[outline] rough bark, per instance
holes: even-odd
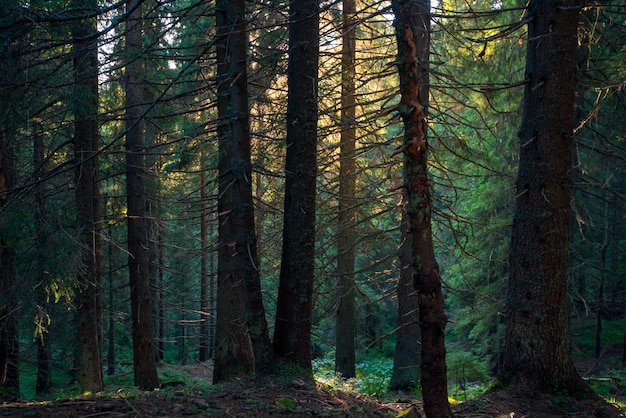
[[[282,253],[274,337],[274,351],[276,355],[307,370],[311,370],[311,328],[313,299],[315,234],[315,210],[317,163],[317,122],[318,118],[317,99],[319,35],[319,0],[293,0],[290,4],[288,83],[287,123],[284,208]]]
[[[356,333],[355,300],[356,293],[354,268],[356,235],[355,226],[356,204],[356,117],[355,80],[356,25],[355,16],[357,3],[353,0],[343,0],[342,56],[341,54],[342,75],[340,150],[340,159],[338,217],[337,294],[338,306],[336,316],[336,348],[335,371],[345,378],[352,378],[356,376],[355,365],[355,341]]]
[[[92,36],[97,31],[95,18],[81,18],[74,23],[73,34],[75,41],[73,47],[74,87],[74,157],[76,165],[76,188],[77,224],[79,228],[82,256],[82,268],[77,278],[78,287],[76,304],[77,308],[79,364],[78,379],[82,392],[98,392],[103,389],[102,370],[102,310],[100,265],[101,261],[99,234],[97,230],[100,216],[98,184],[98,164],[96,156],[98,149],[98,73],[97,38]],[[93,11],[98,9],[97,2],[89,0],[74,0],[73,7],[78,10]]]
[[[397,329],[395,335],[396,344],[395,349],[393,370],[389,385],[390,390],[397,390],[410,391],[419,386],[420,372],[420,350],[419,307],[417,293],[413,284],[412,245],[412,238],[406,206],[407,202],[406,189],[403,189],[401,207],[402,215],[400,228],[401,234],[401,240],[399,254],[400,274],[397,287]]]
[[[576,0],[559,1],[531,0],[528,9],[528,42],[526,60],[526,83],[523,102],[524,108],[520,135],[520,160],[517,178],[517,191],[509,260],[510,276],[508,283],[505,349],[503,366],[500,375],[503,382],[528,390],[544,392],[563,391],[579,395],[584,386],[571,361],[567,314],[567,279],[572,167],[572,149],[576,77],[577,25],[580,2]]]
[[[125,87],[126,99],[126,166],[128,243],[133,349],[134,382],[140,389],[149,390],[156,388],[159,384],[156,366],[154,344],[152,294],[150,283],[150,245],[148,241],[148,227],[146,219],[146,171],[143,113],[143,70],[142,15],[141,0],[128,0],[126,4],[127,16],[125,37],[126,47]]]
[[[441,417],[452,416],[448,400],[444,335],[447,318],[445,314],[439,271],[434,253],[431,224],[432,205],[427,164],[427,116],[429,85],[430,5],[430,1],[392,0],[392,6],[395,17],[394,23],[398,52],[397,62],[400,85],[401,98],[398,109],[403,121],[404,131],[402,150],[404,155],[404,178],[408,196],[407,210],[413,242],[412,246],[413,252],[414,284],[418,294],[421,341],[421,383],[425,414],[430,417]]]
[[[230,175],[233,182],[235,196],[233,212],[230,217],[235,224],[236,234],[235,238],[240,277],[243,288],[243,297],[246,322],[255,360],[255,369],[258,374],[267,372],[273,361],[273,356],[263,301],[258,265],[257,245],[252,186],[251,149],[249,121],[248,86],[247,76],[248,36],[246,29],[245,0],[230,0],[232,14],[229,20],[233,31],[230,38],[231,78],[229,123],[231,128],[232,157]]]
[[[246,31],[245,4],[243,0],[230,1],[217,4],[218,44],[218,79],[219,193],[218,207],[219,225],[217,325],[217,349],[215,363],[220,366],[218,375],[214,377],[214,381],[226,379],[230,374],[255,370],[260,373],[267,371],[272,361],[272,352],[262,298],[259,274],[257,268],[258,260],[252,196],[252,185],[247,78],[248,35]],[[227,342],[240,340],[239,346]]]
[[[162,160],[159,151],[159,135],[158,116],[153,118],[151,112],[147,112],[145,116],[144,131],[145,167],[146,171],[145,182],[146,215],[145,219],[147,235],[146,241],[148,245],[148,261],[151,293],[152,297],[151,301],[154,321],[153,327],[154,333],[155,361],[161,360],[161,348],[164,337],[160,332],[162,328],[161,325],[165,319],[160,314],[163,310],[163,300],[159,295],[163,266],[159,259],[161,255],[163,231],[161,224],[161,181],[159,173]],[[161,57],[154,57],[154,47],[159,43],[163,28],[163,21],[160,14],[157,0],[142,0],[144,10],[150,10],[155,12],[155,16],[143,24],[143,32],[142,36],[146,51],[142,57],[143,73],[146,78],[143,82],[142,99],[145,104],[152,103],[156,98],[157,94],[151,82],[157,74],[164,72],[164,68],[160,61]],[[152,80],[147,79],[153,76]]]

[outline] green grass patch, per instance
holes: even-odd
[[[343,379],[334,373],[334,360],[327,357],[320,359],[313,360],[313,368],[315,379],[324,384],[332,390],[357,392],[361,394],[378,397],[385,397],[389,395],[389,391],[388,387],[393,367],[393,360],[380,357],[375,357],[367,358],[356,364],[356,378],[350,379]]]

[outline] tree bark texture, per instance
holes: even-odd
[[[408,214],[406,213],[407,195],[406,189],[403,189],[401,205],[401,241],[399,249],[399,255],[400,273],[397,288],[397,329],[395,335],[396,343],[394,355],[394,364],[389,386],[390,390],[397,390],[410,391],[419,386],[420,372],[420,350],[419,305],[416,291],[413,283],[412,244],[413,239],[410,229]]]
[[[317,163],[317,129],[318,111],[317,107],[319,28],[319,0],[293,0],[290,4],[287,123],[283,242],[274,338],[275,355],[311,371],[311,328],[313,300],[315,233],[315,210]]]
[[[580,391],[583,384],[575,369],[570,356],[567,310],[567,280],[572,170],[572,155],[576,73],[577,35],[577,19],[581,3],[577,0],[531,0],[528,9],[529,18],[523,117],[520,132],[520,159],[517,180],[517,191],[510,252],[510,277],[508,282],[505,351],[501,377],[504,382],[540,392],[564,390],[571,393]]]
[[[227,378],[226,370],[244,371],[248,368],[260,373],[267,371],[272,362],[272,350],[263,302],[258,268],[257,246],[252,195],[252,180],[247,79],[248,36],[246,31],[245,4],[244,0],[236,0],[228,2],[219,2],[217,8],[218,40],[218,99],[219,173],[218,229],[219,239],[218,261],[217,344],[216,363],[222,364],[222,371],[219,379]],[[225,344],[228,339],[241,340],[241,344]],[[236,353],[245,347],[245,352],[251,349],[251,353]],[[241,303],[234,299],[238,293]],[[233,298],[231,304],[223,303]],[[254,364],[248,364],[251,356]],[[237,328],[232,327],[232,323],[237,323]],[[234,335],[233,330],[238,333],[243,335]],[[229,353],[225,349],[235,351]]]
[[[394,23],[398,52],[397,63],[399,76],[401,97],[398,109],[403,121],[404,131],[402,150],[405,157],[404,176],[408,197],[407,211],[412,237],[414,284],[418,294],[421,341],[421,382],[425,413],[429,417],[446,417],[451,415],[447,391],[444,332],[447,321],[445,313],[438,265],[435,259],[432,236],[431,221],[432,204],[427,166],[427,115],[429,88],[430,5],[429,0],[392,0],[392,6],[395,17]]]
[[[76,167],[76,187],[77,225],[79,229],[82,255],[82,268],[77,278],[78,289],[76,303],[77,307],[79,363],[78,380],[83,392],[98,392],[103,389],[102,366],[102,324],[101,253],[98,227],[100,219],[97,154],[99,145],[98,106],[98,71],[97,38],[93,36],[96,32],[96,17],[77,19],[73,27],[73,37],[75,41],[73,47],[74,87],[73,107],[74,115],[74,156]],[[98,8],[97,2],[90,0],[73,0],[73,8],[91,13]]]
[[[143,68],[142,15],[141,0],[128,0],[126,3],[127,17],[125,38],[126,44],[125,90],[126,94],[126,144],[127,218],[129,263],[133,348],[134,378],[135,385],[144,390],[151,390],[159,386],[155,357],[152,298],[150,274],[150,246],[148,242],[148,227],[146,219],[146,187],[145,183],[147,174],[145,157],[143,111]]]
[[[355,345],[356,331],[355,300],[356,292],[354,271],[356,235],[355,225],[356,207],[356,130],[355,69],[356,39],[356,0],[343,0],[342,56],[341,54],[342,76],[340,150],[340,160],[338,217],[337,294],[338,306],[336,316],[336,348],[335,371],[345,378],[352,378],[356,376],[355,365]]]
[[[144,127],[144,144],[145,178],[145,201],[146,213],[145,220],[147,235],[146,241],[148,245],[148,260],[153,318],[155,357],[156,362],[161,359],[161,343],[164,337],[160,332],[161,324],[164,319],[160,314],[163,310],[163,299],[159,297],[159,279],[162,274],[163,266],[159,261],[163,234],[161,224],[162,200],[160,196],[162,187],[159,171],[162,160],[159,151],[159,134],[158,117],[153,119],[150,112],[146,112]],[[156,98],[157,94],[152,84],[152,80],[165,70],[154,53],[154,46],[158,44],[163,28],[163,20],[160,15],[157,0],[142,0],[143,10],[154,10],[158,16],[142,23],[144,51],[142,57],[143,74],[142,103],[151,104]]]

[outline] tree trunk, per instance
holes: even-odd
[[[444,335],[447,318],[445,314],[438,264],[435,259],[432,236],[431,221],[432,204],[427,166],[427,115],[429,88],[430,5],[430,1],[392,0],[392,6],[395,17],[394,24],[398,48],[398,67],[401,97],[398,109],[404,123],[404,136],[402,148],[405,157],[404,178],[408,196],[407,212],[413,241],[412,248],[414,276],[414,284],[418,294],[421,341],[421,381],[424,409],[428,417],[443,417],[452,416],[448,400]]]
[[[46,204],[46,198],[42,179],[45,173],[44,162],[44,152],[43,134],[39,123],[32,121],[33,131],[33,156],[34,178],[38,183],[35,190],[37,206],[34,222],[37,227],[37,242],[38,250],[37,261],[38,265],[37,304],[35,339],[37,350],[37,365],[36,394],[41,395],[49,392],[52,382],[51,368],[52,360],[51,340],[49,331],[50,321],[50,315],[48,309],[48,296],[46,288],[47,275],[44,264],[47,257],[46,244],[46,225],[47,221]]]
[[[215,358],[216,348],[216,334],[217,320],[216,316],[217,308],[217,275],[218,275],[216,267],[217,256],[216,251],[211,251],[208,256],[208,260],[209,264],[208,268],[209,272],[208,289],[208,309],[210,313],[208,327],[208,347],[209,351],[208,358]],[[209,231],[209,235],[212,240],[215,235],[215,222],[211,218],[208,223]]]
[[[99,233],[97,229],[100,216],[98,184],[98,164],[96,156],[98,149],[98,59],[97,54],[96,21],[95,17],[77,19],[72,31],[75,42],[73,46],[74,84],[74,126],[75,130],[74,145],[74,156],[76,164],[76,190],[77,224],[80,229],[80,237],[83,269],[77,278],[78,287],[77,298],[79,360],[80,364],[78,378],[82,392],[98,392],[103,389],[102,370],[102,310],[100,265],[101,261]],[[89,0],[74,0],[73,7],[91,13],[98,9],[97,2]]]
[[[265,371],[271,363],[271,352],[269,336],[262,299],[259,275],[257,269],[257,252],[252,199],[249,120],[247,84],[247,38],[244,0],[219,1],[217,5],[218,47],[218,98],[219,178],[218,221],[219,247],[218,253],[217,344],[214,379],[215,383],[238,373],[246,373],[255,369],[259,372]]]
[[[399,253],[400,275],[397,287],[397,299],[398,303],[396,341],[393,370],[389,385],[390,390],[397,390],[410,391],[418,387],[420,376],[420,346],[419,307],[417,293],[413,285],[412,244],[412,235],[410,230],[409,219],[406,210],[407,200],[406,189],[402,189],[401,216],[401,240]]]
[[[505,349],[501,380],[527,390],[550,392],[564,391],[573,394],[579,394],[584,385],[571,361],[567,314],[567,270],[572,169],[572,151],[576,74],[577,34],[580,1],[531,0],[528,9],[529,18],[523,117],[520,132],[520,160],[517,179],[517,192],[509,259],[510,275],[508,283]]]
[[[356,195],[356,105],[355,96],[356,4],[355,0],[343,0],[342,61],[342,77],[340,151],[339,195],[338,214],[337,296],[338,304],[336,319],[336,348],[335,371],[345,378],[352,378],[356,376],[355,365],[355,340],[356,334],[355,297],[356,293],[354,268],[356,235],[355,236]]]
[[[236,234],[235,238],[240,277],[243,288],[243,296],[246,322],[255,360],[256,373],[264,373],[268,371],[273,362],[273,355],[265,311],[258,268],[257,243],[253,200],[249,117],[247,68],[248,44],[248,37],[246,29],[245,0],[230,0],[232,14],[228,21],[233,31],[230,36],[230,64],[231,68],[230,109],[229,119],[231,130],[232,155],[230,177],[234,184],[234,203],[233,212],[230,217],[235,223]]]
[[[208,219],[207,200],[207,192],[205,166],[206,168],[204,148],[201,148],[200,153],[200,235],[201,251],[200,255],[201,259],[200,278],[200,324],[199,347],[198,360],[202,362],[209,360],[209,321],[208,278],[208,263],[207,226]]]
[[[307,370],[311,370],[311,336],[314,274],[315,238],[315,211],[317,163],[317,126],[318,114],[317,103],[319,32],[319,0],[295,0],[289,3],[289,43],[287,124],[284,209],[282,253],[274,337],[274,350],[276,355]]]
[[[153,120],[148,113],[145,117],[144,130],[144,149],[149,151],[144,153],[145,163],[145,199],[146,215],[145,219],[147,236],[146,241],[149,249],[148,260],[153,318],[155,361],[159,361],[161,357],[161,344],[163,337],[160,332],[160,325],[164,319],[160,314],[165,301],[161,298],[158,290],[160,285],[159,280],[161,276],[163,267],[159,260],[162,245],[161,210],[161,183],[159,175],[160,168],[159,139],[158,115]],[[155,15],[150,20],[150,24],[143,25],[144,29],[142,37],[145,45],[144,57],[142,57],[144,77],[152,77],[165,71],[160,62],[160,57],[154,57],[154,48],[159,42],[163,26],[157,0],[142,0],[145,10],[155,11]],[[150,80],[143,79],[142,102],[150,104],[155,100],[156,94]]]
[[[183,302],[183,306],[181,308],[181,315],[180,320],[176,327],[176,345],[178,352],[179,364],[183,365],[187,364],[187,347],[186,342],[187,338],[186,331],[186,317],[185,313],[186,309]]]
[[[159,265],[157,281],[157,288],[153,291],[157,293],[159,301],[157,313],[158,319],[158,331],[157,333],[159,337],[157,343],[157,353],[156,360],[160,361],[164,360],[165,350],[165,320],[166,322],[164,305],[165,296],[164,263],[164,248],[161,243],[158,247],[158,263]],[[158,242],[163,243],[164,241],[164,236],[163,229],[160,228]]]
[[[108,321],[109,325],[107,335],[108,346],[107,351],[107,374],[110,376],[115,374],[116,366],[115,337],[115,309],[113,273],[113,243],[112,228],[111,224],[107,224],[107,237],[108,244],[107,248],[108,268],[108,294],[109,304]]]
[[[0,400],[12,401],[20,397],[19,360],[19,346],[18,307],[16,291],[17,281],[17,274],[15,266],[16,253],[11,242],[7,241],[3,232],[0,236]],[[0,126],[0,214],[9,207],[12,195],[11,190],[17,182],[13,147],[11,141],[10,129]],[[6,220],[0,215],[0,231],[6,230],[10,225],[6,225]]]
[[[150,280],[150,246],[148,240],[148,226],[146,220],[146,195],[145,190],[146,172],[143,113],[143,69],[142,16],[141,0],[126,0],[127,17],[125,38],[126,44],[125,90],[126,96],[126,166],[128,242],[133,348],[134,370],[134,382],[140,389],[149,390],[156,388],[159,384],[155,359],[153,322],[153,313]]]

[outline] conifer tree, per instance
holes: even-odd
[[[575,107],[578,16],[582,6],[580,0],[558,1],[533,0],[529,4],[528,12],[529,18],[523,117],[520,132],[520,159],[517,178],[517,191],[509,260],[510,270],[507,293],[506,337],[503,367],[499,376],[506,382],[522,390],[545,392],[564,391],[573,395],[579,395],[587,389],[575,368],[570,353],[567,312],[568,243],[571,211],[573,125]]]
[[[91,17],[77,16],[73,26],[74,105],[74,156],[76,164],[76,193],[77,215],[83,254],[82,259],[83,267],[77,279],[78,289],[77,307],[79,350],[79,367],[78,380],[83,392],[99,392],[103,389],[102,370],[102,296],[100,262],[101,258],[99,222],[100,216],[98,182],[98,163],[97,154],[99,146],[98,101],[98,65],[96,27],[97,2],[88,0],[73,0],[73,8]]]
[[[342,30],[341,79],[340,160],[337,253],[337,297],[338,303],[336,321],[336,350],[335,371],[345,378],[352,378],[356,376],[355,365],[355,346],[356,330],[355,303],[356,291],[354,266],[355,261],[356,228],[355,224],[356,206],[356,101],[355,95],[356,71],[355,63],[356,47],[356,2],[352,0],[343,0],[342,5],[343,25]]]
[[[159,382],[156,367],[154,342],[152,297],[149,262],[148,224],[146,218],[146,179],[147,175],[145,158],[143,77],[142,4],[142,0],[126,0],[127,15],[125,37],[125,49],[126,139],[125,144],[126,154],[127,213],[128,243],[132,322],[134,375],[135,384],[141,389],[151,390],[159,386]]]
[[[392,4],[398,52],[397,62],[401,97],[398,110],[403,122],[404,132],[401,149],[404,154],[404,180],[408,198],[407,211],[412,239],[412,251],[414,283],[418,296],[421,337],[421,384],[425,411],[428,417],[444,417],[451,416],[447,387],[444,332],[447,321],[444,309],[439,268],[435,258],[431,223],[432,203],[427,161],[428,144],[427,127],[429,84],[430,12],[430,0],[416,1],[393,0]]]
[[[317,172],[318,71],[319,49],[319,0],[293,0],[289,7],[289,49],[287,123],[285,172],[285,187],[281,265],[273,344],[276,355],[307,370],[311,370],[311,340],[315,250],[316,176]]]

